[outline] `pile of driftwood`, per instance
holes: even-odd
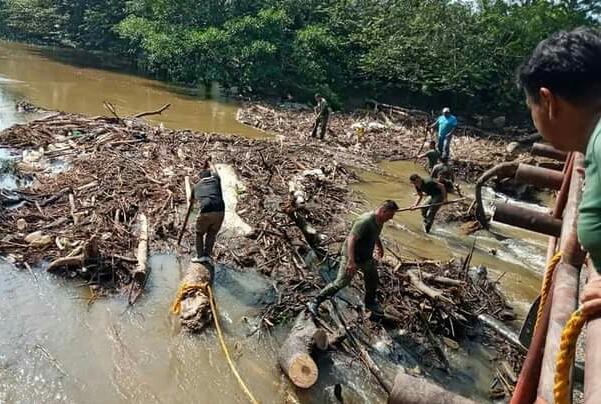
[[[334,113],[330,116],[329,127],[325,140],[328,145],[352,150],[356,154],[369,158],[395,160],[414,159],[417,154],[426,150],[422,146],[426,141],[434,138],[433,132],[428,132],[428,127],[437,117],[421,111],[370,101],[364,110],[358,110],[351,113]],[[536,140],[518,132],[509,134],[484,131],[475,127],[462,125],[456,132],[452,148],[452,155],[457,173],[457,177],[471,181],[477,179],[482,172],[500,162],[517,159],[528,159],[532,158],[526,153],[526,146]],[[304,139],[310,135],[315,118],[311,109],[295,104],[283,104],[276,106],[268,104],[252,103],[238,112],[238,120],[243,123],[293,139]],[[507,147],[511,142],[515,142],[517,147]]]
[[[150,251],[177,251],[176,242],[187,205],[185,178],[195,181],[202,163],[210,154],[215,162],[232,165],[245,187],[238,192],[237,212],[253,229],[252,233],[227,240],[227,248],[217,243],[215,261],[229,262],[240,269],[254,268],[271,277],[278,292],[276,302],[266,307],[259,321],[258,329],[295,319],[297,327],[280,354],[280,366],[300,386],[310,385],[317,376],[309,360],[312,350],[334,345],[357,355],[383,385],[388,385],[369,355],[369,342],[356,335],[356,330],[366,330],[361,335],[373,335],[376,330],[403,328],[416,347],[423,346],[425,367],[449,368],[441,344],[456,346],[478,326],[477,315],[484,313],[501,320],[507,319],[511,312],[491,281],[472,277],[465,265],[411,262],[398,257],[381,265],[380,300],[386,309],[382,319],[369,318],[360,307],[346,305],[338,310],[333,303],[331,318],[314,324],[304,313],[305,303],[326,283],[317,268],[326,263],[335,267],[336,256],[348,229],[348,213],[356,204],[348,185],[356,178],[347,165],[366,167],[372,163],[361,154],[329,143],[325,145],[293,138],[282,141],[251,141],[233,137],[171,130],[149,126],[138,118],[153,111],[122,119],[113,109],[113,117],[89,117],[60,113],[22,125],[15,126],[0,133],[0,144],[20,151],[24,155],[17,172],[34,176],[31,187],[19,190],[10,196],[12,207],[0,214],[0,254],[23,266],[42,265],[49,271],[86,278],[96,290],[130,290],[130,302],[142,288],[148,274],[146,259]],[[207,296],[203,288],[212,281],[212,275],[201,267],[194,277],[192,264],[180,291],[183,297],[180,309],[182,323],[192,329],[200,329],[209,322]],[[184,245],[190,252],[194,237],[187,237]],[[363,289],[358,276],[354,288]]]

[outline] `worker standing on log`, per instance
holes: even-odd
[[[445,107],[442,111],[442,115],[429,127],[432,129],[438,128],[438,135],[437,144],[438,150],[442,157],[450,158],[450,147],[454,131],[457,128],[458,122],[455,116],[451,114],[451,111],[449,107]]]
[[[191,261],[195,262],[201,262],[210,261],[213,247],[218,233],[222,225],[224,218],[225,204],[223,198],[220,178],[216,169],[209,158],[205,162],[202,170],[200,174],[200,180],[194,187],[192,198],[198,200],[200,209],[196,221],[196,247],[197,257]],[[190,203],[194,203],[191,199]]]
[[[534,124],[540,133],[556,148],[563,151],[577,151],[585,154],[585,185],[579,210],[578,227],[578,236],[581,244],[588,252],[597,271],[601,273],[601,31],[593,28],[579,28],[569,32],[560,32],[541,42],[527,61],[518,69],[517,78],[519,87],[524,91]],[[585,314],[593,314],[601,312],[601,280],[588,282],[582,295],[583,305],[582,309]]]
[[[319,136],[321,140],[323,140],[326,132],[329,119],[330,109],[327,100],[323,96],[319,94],[315,94],[315,98],[317,105],[314,110],[316,115],[316,119],[313,128],[311,136],[316,137],[318,129],[320,134]]]
[[[429,177],[423,178],[417,174],[413,174],[409,177],[411,182],[415,187],[418,197],[412,207],[417,207],[420,203],[425,195],[429,196],[426,202],[426,205],[435,205],[422,208],[421,211],[423,219],[423,227],[425,232],[429,233],[437,213],[440,208],[439,204],[447,202],[447,191],[444,185]]]
[[[336,279],[325,287],[308,306],[311,313],[317,317],[319,305],[325,300],[333,296],[339,291],[350,284],[358,268],[363,272],[365,288],[365,308],[375,313],[381,313],[376,297],[379,279],[374,256],[378,259],[382,259],[384,252],[380,236],[384,223],[392,219],[398,209],[398,205],[394,201],[386,200],[373,212],[365,213],[356,219],[348,236],[343,244],[341,252],[342,256]]]
[[[441,156],[440,152],[437,149],[436,144],[437,143],[433,140],[429,142],[429,150],[426,152],[418,156],[418,158],[427,158],[428,164],[428,169],[431,170],[435,167],[437,163],[438,163]]]

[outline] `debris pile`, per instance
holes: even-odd
[[[334,113],[330,115],[329,126],[325,141],[329,146],[347,149],[358,155],[378,160],[384,159],[397,160],[413,159],[420,151],[424,151],[422,144],[434,137],[433,132],[428,132],[428,127],[436,118],[422,111],[410,110],[396,106],[381,104],[371,100],[372,108],[351,113]],[[457,130],[453,141],[452,154],[458,177],[467,180],[474,181],[484,171],[500,162],[517,159],[524,160],[531,160],[524,147],[508,149],[510,142],[517,140],[520,146],[522,133],[501,134],[489,132],[470,126],[460,126]],[[304,139],[310,135],[315,118],[311,111],[303,108],[289,107],[287,103],[276,107],[266,104],[253,103],[239,110],[237,119],[241,122],[260,129],[278,134],[290,139]]]

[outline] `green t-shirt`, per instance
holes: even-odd
[[[418,190],[427,195],[431,197],[437,197],[441,196],[442,192],[437,182],[432,179],[433,178],[428,177],[424,177],[422,186]]]
[[[437,164],[440,157],[440,154],[438,150],[434,149],[427,152],[425,155],[428,160],[428,165],[431,170],[436,164]]]
[[[323,117],[328,116],[330,111],[328,102],[323,98],[322,98],[317,107],[318,109],[318,115],[319,117]]]
[[[585,158],[585,186],[579,210],[578,229],[578,234],[580,242],[584,248],[588,251],[598,272],[601,272],[601,121],[600,119],[588,143]]]
[[[374,248],[383,227],[377,223],[375,213],[373,212],[369,212],[361,215],[357,218],[353,224],[350,234],[355,235],[357,238],[355,249],[355,261],[358,263],[363,263],[372,259]],[[342,248],[342,253],[346,256],[347,246],[346,239]]]
[[[454,177],[453,172],[451,168],[448,164],[440,163],[439,163],[432,169],[431,176],[433,178],[445,179],[446,180],[453,181]]]

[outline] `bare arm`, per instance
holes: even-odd
[[[413,207],[418,206],[419,204],[422,200],[424,195],[421,191],[416,189],[418,196],[416,200],[413,205]]]
[[[350,234],[347,238],[347,251],[346,253],[348,261],[347,262],[347,267],[353,267],[353,269],[356,265],[355,260],[355,249],[357,241],[357,236],[353,234]]]
[[[384,254],[384,250],[383,245],[379,236],[376,241],[376,254],[377,258],[381,260],[383,258]]]

